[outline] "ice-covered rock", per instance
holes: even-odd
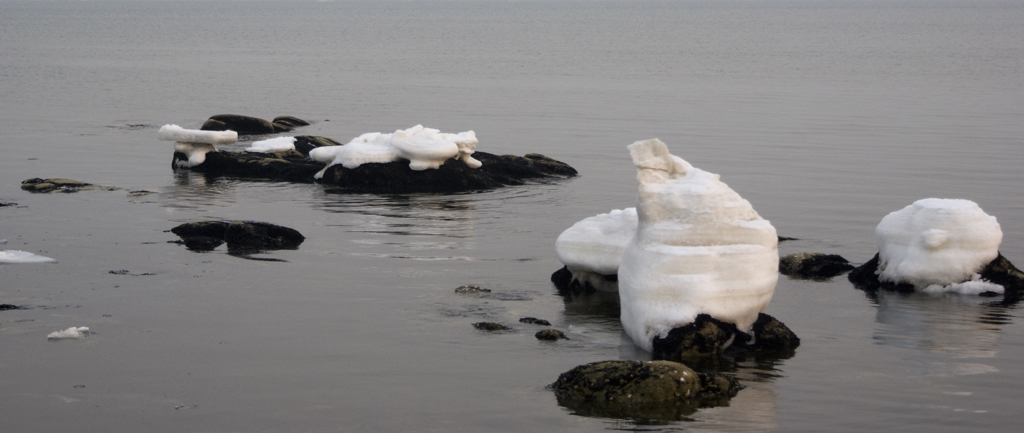
[[[625,249],[636,233],[638,220],[636,208],[627,208],[583,219],[561,233],[555,243],[556,252],[560,260],[572,274],[574,278],[582,282],[591,282],[594,287],[599,289],[609,285],[603,284],[601,276],[616,275]]]
[[[278,137],[270,139],[257,141],[252,143],[250,147],[244,150],[248,152],[265,153],[285,152],[283,151],[295,150],[296,137]]]
[[[212,144],[191,142],[174,142],[174,147],[175,151],[185,155],[187,159],[183,160],[175,160],[175,166],[179,168],[187,168],[196,166],[205,162],[207,153],[218,151]]]
[[[330,163],[323,170],[315,175],[316,180],[322,178],[327,169],[334,165],[341,165],[346,168],[353,169],[368,163],[387,163],[401,159],[410,160],[409,168],[418,171],[437,168],[449,159],[458,158],[472,168],[479,168],[481,163],[470,156],[474,151],[478,141],[473,130],[457,134],[442,133],[438,130],[417,125],[405,130],[398,130],[391,134],[373,133],[362,134],[343,146],[332,146],[313,149],[309,155],[313,160]]]
[[[978,277],[979,272],[999,255],[998,249],[1002,239],[1002,231],[995,217],[988,215],[975,203],[969,200],[928,198],[920,200],[898,211],[893,212],[884,217],[876,228],[875,233],[879,250],[877,274],[880,282],[884,283],[913,285],[916,289],[934,293],[945,291],[964,293],[982,293],[988,291],[1002,293],[1001,286],[980,281]]]
[[[47,338],[52,340],[61,339],[75,339],[83,337],[89,332],[89,327],[71,327],[64,330],[58,331],[53,332],[49,334]]]
[[[671,329],[691,323],[698,314],[705,313],[719,320],[735,324],[739,330],[746,332],[769,304],[778,278],[778,238],[774,227],[766,220],[762,219],[748,202],[719,180],[719,176],[693,167],[682,159],[670,154],[666,145],[656,139],[635,142],[628,147],[633,161],[638,170],[639,196],[637,209],[639,225],[636,235],[625,249],[618,271],[622,326],[639,347],[651,352],[653,337],[665,337]]]
[[[161,127],[158,133],[158,139],[165,141],[171,141],[193,143],[218,144],[232,144],[237,141],[238,133],[230,130],[226,131],[215,131],[193,130],[185,129],[175,124],[168,124]]]
[[[24,251],[16,250],[0,250],[0,263],[41,263],[56,262],[56,260],[51,258]]]

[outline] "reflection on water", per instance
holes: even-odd
[[[211,176],[189,170],[174,170],[174,182],[172,186],[163,188],[161,198],[164,207],[177,209],[200,210],[204,207],[230,207],[236,205],[237,199],[235,190],[237,182],[223,177]]]

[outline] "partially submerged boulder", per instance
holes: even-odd
[[[715,356],[725,353],[749,353],[788,356],[800,343],[799,338],[786,326],[770,315],[760,313],[751,328],[751,334],[740,332],[734,324],[718,320],[706,314],[700,314],[692,323],[672,329],[664,338],[657,336],[653,339],[653,358],[677,361],[686,361]]]
[[[181,224],[170,231],[179,236],[190,250],[199,251],[209,251],[226,242],[229,252],[236,253],[257,252],[266,250],[287,249],[296,249],[306,239],[297,231],[290,228],[262,222],[240,221],[206,221]]]
[[[520,185],[532,180],[555,179],[575,176],[577,171],[565,163],[537,154],[528,154],[522,157],[510,155],[496,155],[476,151],[472,156],[483,164],[480,168],[471,168],[461,161],[450,159],[438,168],[418,171],[410,169],[408,161],[397,161],[386,163],[368,163],[352,169],[337,165],[328,168],[319,182],[338,187],[340,192],[359,193],[407,193],[426,192],[449,193],[492,189],[512,185]],[[301,140],[296,137],[296,150],[282,153],[209,152],[202,163],[187,168],[188,154],[174,152],[172,168],[183,168],[207,174],[282,181],[313,183],[315,174],[324,168],[325,164],[308,159],[297,149],[309,147],[322,139],[315,137]]]
[[[741,387],[735,378],[718,374],[697,373],[685,365],[670,361],[603,361],[578,366],[560,375],[556,382],[551,385],[559,404],[573,410],[577,415],[632,419],[647,419],[669,421],[680,420],[702,408],[727,404],[728,400],[737,394]]]
[[[547,341],[556,341],[560,339],[568,339],[565,334],[561,331],[554,329],[546,329],[536,332],[535,336],[538,340]]]
[[[73,193],[90,190],[107,190],[109,191],[116,190],[119,188],[102,186],[74,180],[61,178],[50,178],[46,179],[38,178],[33,178],[22,181],[21,189],[34,193],[50,193],[54,192],[69,193]]]
[[[1004,294],[1007,299],[1019,300],[1024,292],[1024,273],[999,253],[996,258],[983,267],[978,274],[978,280],[1002,286],[1004,290]],[[878,270],[880,258],[877,253],[872,259],[860,266],[855,268],[849,273],[848,278],[857,288],[870,292],[874,292],[880,289],[902,292],[912,292],[917,289],[914,285],[907,283],[895,283],[887,281],[881,281],[878,274]],[[994,296],[999,294],[994,292],[983,292],[982,294]]]
[[[200,129],[206,131],[222,131],[231,130],[241,134],[249,135],[270,134],[277,132],[274,125],[269,121],[256,117],[232,114],[219,114],[210,117],[202,126]]]
[[[275,132],[288,132],[298,127],[311,125],[310,123],[304,120],[291,116],[277,116],[270,122],[274,126]]]
[[[841,256],[833,254],[813,253],[806,252],[791,254],[781,258],[779,264],[779,271],[784,275],[799,279],[809,279],[817,281],[824,281],[855,268],[846,259]]]

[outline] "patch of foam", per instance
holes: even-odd
[[[294,148],[295,137],[279,137],[271,139],[256,141],[251,144],[251,147],[245,149],[245,151],[255,153],[270,153],[283,152],[296,149]]]
[[[719,180],[718,175],[695,168],[684,160],[669,153],[667,146],[658,139],[632,143],[628,148],[638,171],[639,191],[637,232],[624,251],[618,273],[622,326],[638,347],[651,351],[653,337],[666,335],[672,329],[692,322],[698,314],[705,313],[720,320],[736,324],[739,329],[748,331],[757,317],[769,305],[778,277],[777,235],[773,225],[761,218],[749,203]]]
[[[90,331],[88,327],[71,327],[64,330],[52,332],[46,337],[51,340],[60,339],[75,339],[83,337],[87,335]]]
[[[16,250],[0,250],[0,263],[43,263],[56,262],[55,259],[39,255],[24,251]]]
[[[339,165],[351,169],[367,163],[387,163],[401,159],[410,160],[410,169],[419,170],[437,168],[449,159],[456,158],[462,161],[472,168],[479,168],[481,163],[470,156],[474,151],[478,141],[474,131],[468,131],[458,134],[442,133],[438,130],[417,125],[405,130],[398,130],[390,134],[384,134],[377,132],[364,134],[341,146],[329,146],[313,149],[310,153],[310,159],[330,164],[313,177],[320,179],[330,166]]]
[[[617,275],[624,250],[636,233],[638,220],[636,208],[627,208],[583,219],[561,233],[555,243],[556,252],[560,260],[574,276],[577,280],[588,281],[599,275]],[[604,286],[591,284],[595,287]]]
[[[237,140],[238,134],[234,131],[214,131],[192,130],[186,129],[174,124],[169,124],[161,127],[158,133],[158,140],[194,143],[217,144],[234,144]]]
[[[965,293],[981,290],[980,282],[973,282],[974,275],[998,256],[998,249],[1002,239],[1001,229],[995,217],[987,215],[976,203],[968,200],[931,198],[919,200],[901,210],[890,213],[881,220],[875,231],[879,252],[878,276],[880,281],[912,284],[915,288],[935,292],[930,286],[951,287],[943,290]]]

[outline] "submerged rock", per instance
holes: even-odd
[[[528,154],[523,157],[475,152],[472,156],[483,164],[478,168],[471,168],[461,161],[451,158],[438,168],[418,171],[410,169],[408,161],[397,161],[386,163],[368,163],[352,169],[337,165],[328,168],[319,182],[337,187],[337,192],[356,193],[411,193],[426,192],[449,193],[492,189],[513,185],[521,185],[532,180],[556,179],[576,176],[577,171],[565,163],[537,154]],[[310,183],[314,182],[314,177],[326,164],[307,159],[298,148],[314,149],[319,137],[301,141],[297,136],[296,150],[282,153],[212,152],[206,153],[204,162],[190,166],[188,155],[176,151],[173,156],[172,169],[187,169],[207,174],[270,180]]]
[[[299,232],[293,229],[264,222],[238,221],[207,221],[182,224],[174,228],[170,231],[179,236],[188,248],[195,251],[209,251],[226,242],[229,252],[236,253],[254,252],[278,249],[296,249],[306,239]]]
[[[809,279],[817,281],[823,281],[851,270],[855,268],[846,259],[838,255],[818,253],[794,253],[781,258],[779,264],[779,272],[792,278],[805,279]]]
[[[239,134],[253,135],[266,134],[272,134],[276,132],[274,126],[271,122],[264,119],[249,116],[230,114],[219,114],[210,117],[202,126],[200,129],[206,131],[222,131],[229,130],[237,132]]]
[[[477,329],[487,331],[507,331],[512,329],[499,323],[491,322],[477,322],[472,325]]]
[[[551,323],[547,320],[540,319],[532,317],[524,317],[519,319],[519,323],[532,324],[547,326],[551,326]]]
[[[680,420],[702,408],[727,404],[729,399],[735,396],[741,387],[736,379],[724,375],[697,373],[685,365],[670,361],[602,361],[576,367],[560,375],[556,382],[551,385],[559,404],[572,410],[579,415],[615,418],[660,420],[667,421]]]
[[[536,339],[547,341],[556,341],[560,339],[568,339],[563,332],[558,330],[552,329],[545,329],[537,332],[535,335]]]
[[[800,340],[789,328],[770,315],[760,313],[751,328],[751,334],[740,332],[734,324],[718,320],[706,314],[700,314],[692,323],[672,329],[664,338],[657,336],[653,339],[653,358],[680,361],[715,356],[725,353],[770,353],[786,355],[800,345]]]
[[[21,189],[34,193],[49,193],[54,192],[69,193],[73,193],[90,190],[98,190],[100,189],[110,191],[119,189],[115,187],[109,187],[96,185],[74,180],[61,178],[50,178],[46,179],[38,178],[33,178],[22,181]]]

